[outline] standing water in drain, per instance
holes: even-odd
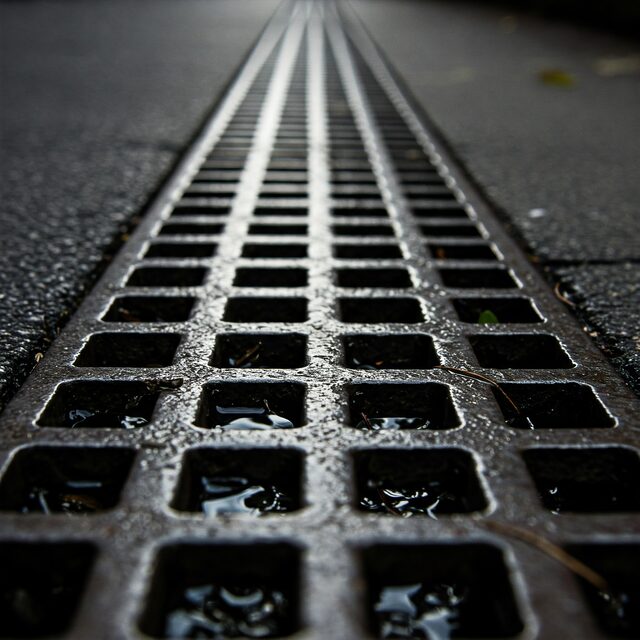
[[[360,506],[364,511],[381,512],[387,512],[404,517],[409,517],[415,514],[427,515],[433,519],[437,519],[435,512],[443,501],[454,499],[451,495],[443,490],[441,482],[436,480],[401,488],[386,486],[381,482],[370,480],[367,484],[367,491],[360,501]]]
[[[29,492],[23,505],[20,510],[21,513],[41,513],[48,514],[52,513],[83,514],[96,512],[104,508],[101,494],[105,489],[104,483],[100,481],[89,481],[67,480],[54,490],[39,487],[35,487]]]
[[[92,411],[84,409],[73,409],[68,412],[68,420],[72,428],[95,428],[134,429],[149,423],[146,418],[139,416],[132,416],[113,413],[106,411]]]
[[[429,429],[431,425],[431,421],[425,418],[419,417],[369,417],[364,413],[360,413],[363,419],[356,424],[356,428],[367,430],[399,430],[406,429],[425,430]]]
[[[443,584],[432,586],[418,583],[409,585],[389,586],[382,588],[374,608],[378,621],[380,638],[426,638],[430,640],[449,640],[458,626],[460,613],[459,609],[466,596],[465,592],[455,586]]]
[[[259,515],[263,513],[286,512],[294,509],[294,500],[276,486],[269,484],[260,485],[243,477],[201,477],[202,490],[199,496],[199,502],[205,515],[210,516],[226,513],[247,513],[255,515]]]
[[[255,430],[282,429],[294,428],[293,424],[290,420],[271,412],[266,402],[263,407],[231,407],[215,406],[215,425],[224,429]]]
[[[206,584],[186,588],[182,594],[180,604],[168,615],[164,632],[165,637],[178,638],[199,638],[218,639],[234,637],[265,638],[278,636],[283,632],[289,613],[289,604],[285,596],[281,591],[258,586],[246,586]]]

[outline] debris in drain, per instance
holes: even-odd
[[[274,513],[291,511],[295,509],[295,500],[282,491],[277,486],[270,484],[261,485],[242,477],[216,477],[201,477],[202,489],[198,501],[203,512],[208,516],[229,513],[246,513],[257,515],[264,513]]]
[[[508,425],[518,428],[524,428],[533,430],[535,427],[530,417],[524,413],[499,383],[493,379],[487,376],[463,369],[441,365],[436,365],[435,368],[442,369],[450,373],[465,376],[492,386],[506,401],[512,411],[510,416],[506,420]]]
[[[401,430],[405,429],[424,430],[430,429],[431,421],[426,418],[420,417],[389,416],[387,417],[369,417],[364,413],[360,413],[363,419],[356,424],[356,428],[367,430]]]
[[[207,638],[216,639],[238,637],[261,638],[274,637],[282,634],[287,627],[290,605],[282,591],[261,586],[249,586],[204,584],[186,588],[181,596],[180,601],[167,617],[164,633],[165,637],[178,638]]]
[[[104,411],[92,411],[80,408],[70,410],[67,415],[67,420],[70,424],[71,428],[105,428],[124,429],[131,430],[148,424],[148,420],[141,416],[126,415]]]
[[[529,544],[559,562],[601,592],[610,593],[610,588],[606,579],[583,562],[546,538],[530,530],[508,523],[496,521],[487,521],[481,524],[490,531],[517,539]]]
[[[557,282],[553,290],[556,297],[562,302],[571,307],[576,307],[575,303],[569,299],[567,295],[561,291],[561,283]]]
[[[363,362],[359,361],[357,358],[353,357],[348,363],[351,367],[364,370],[377,370],[381,368],[385,363],[384,359],[377,357],[371,359],[371,363]]]
[[[374,608],[378,622],[380,638],[427,638],[431,640],[447,640],[452,637],[459,625],[461,607],[467,596],[466,589],[461,589],[455,585],[441,584],[433,585],[421,583],[416,584],[387,586],[382,588]]]
[[[262,407],[227,407],[216,405],[215,410],[215,426],[221,427],[225,429],[256,430],[279,429],[285,429],[294,428],[294,424],[288,419],[271,412],[267,402],[265,400]]]
[[[483,310],[478,317],[478,324],[495,324],[499,323],[498,318],[495,313],[490,310]]]
[[[403,517],[409,517],[415,514],[426,515],[433,519],[437,519],[436,512],[442,501],[452,499],[451,495],[443,489],[442,484],[439,480],[434,480],[416,483],[400,488],[378,480],[368,480],[367,489],[360,500],[360,506],[363,510],[373,512],[386,512]]]
[[[257,362],[260,356],[260,350],[262,346],[262,342],[258,342],[257,344],[249,348],[237,358],[229,357],[228,362],[231,367],[250,368],[253,364]]]
[[[93,513],[104,508],[101,501],[101,495],[105,490],[105,484],[100,481],[94,481],[66,480],[58,487],[54,489],[35,487],[29,492],[23,505],[20,510],[21,513],[41,513],[48,514],[53,513],[82,514]]]

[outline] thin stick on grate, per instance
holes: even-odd
[[[456,374],[462,375],[485,383],[490,385],[498,390],[512,407],[518,415],[522,415],[522,411],[520,409],[508,394],[503,389],[498,382],[489,377],[463,369],[441,365],[437,365],[433,368],[441,369]]]
[[[492,521],[487,521],[481,525],[493,532],[501,534],[518,539],[533,546],[544,553],[562,564],[570,570],[584,579],[601,592],[609,592],[610,588],[606,579],[598,573],[554,543],[534,532],[508,523]]]

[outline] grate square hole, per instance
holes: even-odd
[[[278,298],[256,297],[237,297],[228,299],[224,313],[223,320],[229,322],[248,322],[257,323],[272,322],[287,323],[304,322],[308,319],[307,308],[307,300],[303,298]]]
[[[232,513],[247,513],[255,515],[298,511],[302,506],[303,455],[299,450],[282,448],[228,449],[198,448],[187,451],[183,459],[181,474],[171,506],[176,510],[203,513],[208,516]]]
[[[225,429],[262,430],[276,428],[291,428],[303,426],[305,422],[304,402],[306,389],[304,384],[292,382],[222,382],[206,384],[203,390],[196,420],[196,425],[205,428],[223,427]]]
[[[23,638],[48,637],[63,633],[71,626],[82,597],[88,577],[97,554],[94,546],[85,542],[62,543],[0,542],[0,592],[2,596],[0,611],[2,618],[1,637],[10,638]]]
[[[640,496],[637,489],[640,484],[640,458],[635,451],[621,447],[598,447],[596,448],[537,448],[525,450],[522,455],[535,484],[543,506],[555,514],[570,512],[586,513],[635,512],[640,511]]]
[[[573,368],[574,364],[555,337],[548,335],[515,335],[470,336],[469,340],[480,365],[484,367],[501,369],[505,368],[524,369],[552,369]]]
[[[336,258],[349,259],[395,259],[402,258],[402,253],[400,249],[397,245],[388,244],[372,245],[333,245],[333,253]]]
[[[133,429],[142,427],[150,421],[159,393],[157,383],[149,383],[129,381],[92,381],[69,382],[60,384],[37,421],[39,425],[44,427]]]
[[[217,245],[213,243],[181,243],[157,242],[150,245],[145,255],[146,258],[206,258],[215,255],[217,249]]]
[[[577,429],[614,427],[615,421],[589,386],[572,382],[566,383],[501,383],[500,387],[508,396],[518,409],[518,413],[502,393],[494,389],[493,391],[507,423],[515,428],[536,429]]]
[[[508,270],[504,269],[493,268],[461,269],[438,269],[439,273],[444,286],[455,288],[490,288],[494,289],[513,288],[519,287]]]
[[[435,206],[423,207],[418,207],[414,204],[412,207],[412,214],[419,219],[440,218],[468,219],[468,215],[464,209],[457,207],[439,207]]]
[[[284,244],[271,243],[267,244],[245,244],[242,251],[242,257],[249,258],[303,258],[307,257],[307,245],[303,244]]]
[[[412,282],[408,270],[401,268],[373,269],[345,269],[335,269],[335,277],[338,286],[352,288],[362,287],[375,288],[403,288],[412,287]]]
[[[196,205],[179,205],[172,211],[172,216],[210,215],[225,215],[229,213],[230,208],[226,206]]]
[[[237,287],[305,287],[308,283],[308,274],[306,269],[292,268],[285,269],[269,268],[248,268],[242,267],[236,269],[235,277],[233,283]]]
[[[202,284],[207,273],[207,269],[196,267],[138,267],[133,272],[128,279],[126,284],[127,286],[148,287],[181,287],[198,286]]]
[[[442,514],[468,513],[485,509],[487,505],[477,474],[475,461],[469,452],[456,448],[410,449],[393,449],[378,448],[357,451],[353,453],[358,510],[397,516],[423,515],[435,519]]]
[[[277,207],[257,206],[254,210],[254,216],[306,216],[309,210],[305,207]]]
[[[367,370],[388,369],[425,369],[434,367],[440,363],[431,336],[416,334],[392,334],[390,335],[350,335],[342,337],[345,359],[345,365],[350,368]]]
[[[308,230],[307,225],[299,225],[277,224],[270,225],[266,224],[250,224],[248,232],[251,235],[306,235]]]
[[[467,238],[471,237],[476,238],[482,238],[481,234],[475,225],[450,225],[434,224],[432,225],[420,225],[420,228],[423,234],[428,237],[463,237]]]
[[[511,298],[452,298],[452,303],[460,320],[467,323],[487,324],[520,323],[538,323],[543,321],[542,317],[529,299],[525,298],[515,297]]]
[[[297,547],[282,543],[223,544],[192,543],[167,546],[161,549],[157,556],[152,584],[139,625],[143,633],[154,638],[243,637],[283,637],[291,635],[301,627],[299,612],[300,574],[300,552]],[[234,595],[237,600],[251,601],[251,605],[233,606],[228,603]],[[210,628],[223,629],[223,634],[210,634]]]
[[[448,387],[439,383],[362,383],[347,386],[350,426],[360,429],[371,430],[402,430],[407,429],[430,430],[441,430],[454,428],[460,425],[460,421],[452,402]]]
[[[75,361],[75,366],[84,367],[163,367],[170,366],[173,362],[174,356],[180,342],[181,336],[177,334],[139,333],[98,333],[91,336]]]
[[[365,208],[357,207],[359,208],[333,206],[331,209],[331,215],[338,217],[389,217],[385,208]]]
[[[603,577],[609,586],[608,592],[600,592],[594,586],[582,579],[578,578],[590,608],[601,628],[608,636],[622,638],[640,638],[640,545],[631,543],[608,544],[603,542],[593,544],[572,544],[567,547],[567,551]]]
[[[108,322],[144,323],[149,322],[180,322],[188,320],[197,298],[188,297],[132,296],[122,296],[115,298],[102,319]]]
[[[460,245],[438,244],[429,244],[428,247],[433,258],[440,260],[497,260],[498,258],[489,245]]]
[[[340,321],[347,323],[421,323],[424,319],[419,301],[414,298],[338,298]]]
[[[337,236],[393,236],[395,235],[392,227],[387,225],[332,225],[333,234]]]
[[[453,637],[476,638],[504,638],[519,634],[523,629],[508,570],[501,549],[489,544],[436,543],[432,544],[374,544],[362,550],[361,557],[364,578],[366,585],[366,604],[370,632],[379,638],[394,637],[443,637],[441,631],[444,626],[448,638],[449,631],[453,626]]]
[[[63,513],[68,515],[96,513],[115,507],[128,476],[135,456],[135,450],[118,447],[67,447],[39,446],[23,449],[17,452],[0,482],[0,510],[38,514]]]
[[[216,367],[227,368],[241,368],[270,369],[275,368],[290,369],[304,367],[307,363],[307,336],[300,334],[246,334],[219,334],[216,338],[216,345],[211,364]]]
[[[185,223],[181,224],[173,224],[169,223],[164,225],[159,232],[159,235],[217,235],[221,233],[224,228],[224,224],[200,224],[196,223],[190,224]]]

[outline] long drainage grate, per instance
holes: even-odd
[[[189,637],[432,637],[640,637],[639,461],[636,401],[500,228],[483,202],[431,138],[355,18],[340,16],[332,4],[301,2],[283,7],[270,23],[216,114],[114,263],[4,414],[0,488],[0,637],[65,635],[72,638]],[[522,541],[523,527],[534,542],[552,541],[600,576],[600,590],[531,544]]]

